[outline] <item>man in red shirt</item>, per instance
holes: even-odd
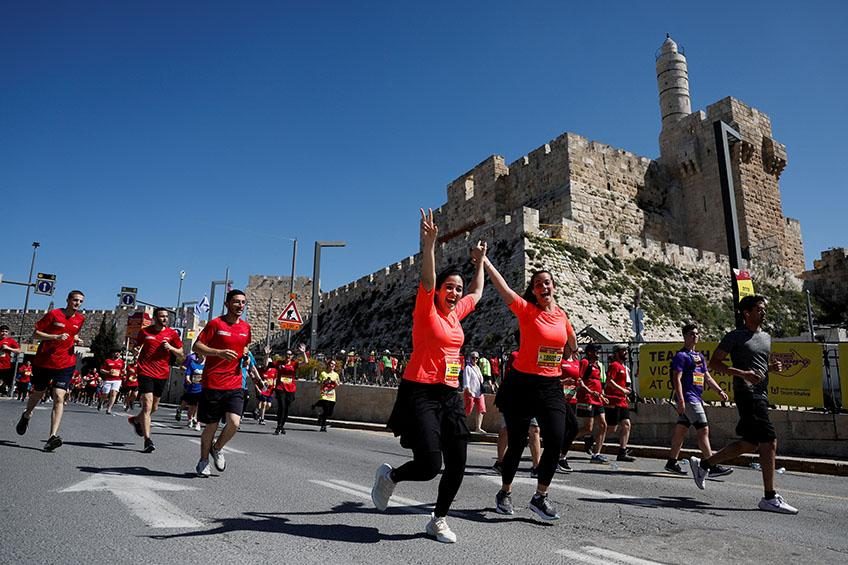
[[[184,358],[183,345],[178,332],[168,326],[170,312],[165,308],[159,307],[154,310],[154,323],[140,330],[136,339],[138,384],[138,389],[141,400],[141,411],[135,416],[129,416],[128,421],[134,428],[137,434],[144,437],[144,445],[143,452],[148,453],[154,451],[155,447],[150,437],[151,429],[151,416],[158,408],[160,398],[168,381],[170,370],[170,357],[172,353],[180,363]]]
[[[112,408],[117,398],[122,382],[124,370],[124,361],[121,357],[121,348],[113,348],[110,352],[110,358],[106,359],[100,368],[100,373],[104,382],[101,387],[101,395],[107,395],[106,408],[106,414],[112,414]]]
[[[247,352],[251,339],[251,329],[249,324],[240,319],[246,304],[244,291],[233,289],[226,294],[226,314],[210,321],[202,330],[192,348],[195,353],[205,356],[206,360],[202,381],[203,389],[198,408],[198,420],[206,425],[201,435],[200,459],[195,469],[199,477],[209,477],[211,473],[209,462],[210,454],[217,470],[222,473],[227,466],[222,450],[235,434],[239,426],[243,410],[242,363],[249,363]],[[226,425],[216,440],[215,435],[222,417],[226,417]],[[265,387],[260,378],[258,386]]]
[[[34,408],[38,404],[51,381],[53,402],[51,418],[50,435],[44,447],[44,451],[52,451],[62,445],[62,440],[58,433],[63,414],[65,397],[77,361],[73,346],[82,344],[82,340],[78,335],[86,318],[78,312],[85,298],[81,291],[73,290],[68,294],[66,308],[51,310],[35,324],[34,338],[40,341],[33,364],[34,368],[31,379],[33,392],[27,402],[27,406],[16,427],[16,431],[20,436],[26,433]]]
[[[126,388],[125,395],[125,411],[131,411],[134,407],[134,402],[137,397],[138,392],[137,368],[134,359],[127,367],[125,373],[125,382],[124,384]]]
[[[629,415],[628,395],[632,392],[629,386],[629,376],[626,364],[629,349],[627,345],[619,344],[613,348],[613,360],[608,368],[605,389],[606,396],[609,400],[609,405],[605,409],[605,415],[608,427],[608,431],[613,432],[620,426],[619,437],[619,452],[617,456],[617,461],[632,462],[636,459],[629,455],[627,447],[631,430],[631,423]]]
[[[20,347],[17,341],[10,337],[10,328],[6,325],[0,325],[0,394],[5,394],[8,386],[10,393],[14,377],[14,371],[12,367],[12,355],[20,352]]]

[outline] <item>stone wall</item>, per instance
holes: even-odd
[[[286,334],[278,329],[276,320],[290,301],[291,276],[284,276],[250,275],[245,291],[248,299],[248,320],[251,325],[254,343],[264,343],[267,337],[277,339]],[[307,277],[295,277],[294,291],[297,309],[304,321],[311,315],[312,285],[311,279]],[[269,303],[270,305],[270,320],[269,317]]]
[[[820,300],[835,305],[841,305],[844,310],[848,302],[848,251],[844,248],[834,248],[821,252],[821,258],[814,260],[814,270],[806,271],[802,276],[804,283],[804,288],[808,290]]]
[[[122,309],[115,310],[94,310],[82,311],[86,318],[80,334],[85,346],[89,345],[98,331],[102,320],[106,320],[107,325],[115,322],[119,339],[123,340],[125,336],[128,310]],[[15,338],[19,341],[29,342],[34,330],[35,323],[46,314],[49,310],[27,310],[24,323],[23,340],[19,339],[18,333],[21,326],[21,309],[2,309],[0,313],[0,324],[5,324],[9,326]]]

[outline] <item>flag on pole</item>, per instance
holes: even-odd
[[[201,301],[194,305],[194,309],[195,315],[201,318],[204,314],[209,312],[210,306],[207,296],[204,295]]]

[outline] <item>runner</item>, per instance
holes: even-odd
[[[465,364],[463,372],[463,394],[465,413],[467,417],[476,409],[475,420],[475,427],[472,431],[476,433],[488,433],[482,427],[483,418],[486,412],[485,398],[483,392],[483,373],[478,365],[480,357],[476,351],[471,353]]]
[[[321,432],[327,432],[327,420],[332,417],[336,401],[336,391],[340,384],[339,374],[335,371],[336,365],[335,359],[330,359],[327,364],[327,370],[320,373],[318,378],[319,400],[313,405],[313,409],[319,410],[318,422]]]
[[[129,411],[133,409],[135,400],[137,399],[138,393],[137,364],[135,360],[131,361],[126,368],[125,381],[126,390],[125,405],[125,411]]]
[[[602,370],[598,361],[599,345],[591,343],[585,346],[585,356],[580,365],[580,378],[578,382],[577,403],[576,416],[583,418],[583,425],[577,434],[585,437],[586,451],[590,456],[590,462],[600,464],[607,463],[607,458],[601,453],[607,430],[604,405],[608,403],[608,399],[603,395],[603,385],[601,380]],[[593,439],[593,427],[598,436]]]
[[[193,353],[186,358],[184,365],[185,370],[184,391],[178,411],[185,407],[188,417],[188,427],[198,431],[202,431],[200,425],[197,419],[198,405],[202,392],[202,381],[205,364],[205,359],[202,354]]]
[[[634,462],[635,458],[629,455],[627,447],[631,430],[631,423],[629,413],[629,403],[628,396],[631,392],[629,385],[629,373],[626,362],[629,351],[628,345],[618,344],[613,349],[613,360],[610,364],[605,385],[605,395],[609,401],[609,405],[605,410],[605,415],[608,431],[615,432],[620,426],[619,437],[619,452],[615,460],[622,462]]]
[[[506,376],[496,399],[507,424],[509,443],[504,459],[501,488],[496,497],[496,511],[503,514],[514,514],[511,496],[513,479],[526,444],[530,421],[534,416],[539,424],[544,448],[539,465],[536,491],[530,501],[530,507],[542,520],[559,520],[559,515],[548,497],[547,491],[557,468],[566,423],[566,408],[560,380],[563,349],[567,345],[576,350],[576,335],[567,315],[557,304],[554,297],[555,285],[551,273],[543,270],[533,273],[523,297],[514,292],[487,257],[484,262],[488,274],[499,294],[518,320],[520,333],[519,351],[511,370]]]
[[[683,325],[684,346],[671,361],[671,370],[673,394],[678,417],[673,434],[668,459],[665,466],[665,470],[674,474],[685,475],[689,473],[681,468],[678,461],[680,452],[690,426],[695,428],[698,446],[704,459],[708,459],[712,454],[710,442],[708,421],[701,396],[706,385],[718,392],[723,401],[728,401],[728,396],[710,375],[703,354],[695,350],[700,335],[698,327],[694,324]],[[733,473],[733,468],[716,465],[709,469],[709,476],[716,477]]]
[[[16,399],[22,402],[26,400],[28,394],[32,373],[32,366],[29,360],[26,360],[18,369],[17,383],[16,390],[17,394]]]
[[[91,406],[97,396],[97,392],[100,384],[100,379],[97,373],[97,369],[95,367],[91,367],[83,377],[84,391],[85,401],[87,406]]]
[[[103,382],[101,386],[101,394],[105,395],[106,405],[106,414],[111,415],[113,406],[117,398],[122,382],[124,370],[124,361],[121,357],[121,348],[113,348],[110,353],[111,358],[105,360],[100,369],[100,373],[103,377]]]
[[[264,389],[258,385],[255,385],[258,392],[259,425],[265,425],[265,415],[267,410],[271,408],[273,401],[274,386],[276,385],[278,371],[274,366],[269,364],[264,371],[263,378],[265,384]],[[267,361],[270,363],[270,359]]]
[[[206,425],[201,435],[200,458],[195,468],[197,476],[208,477],[212,474],[209,463],[210,454],[217,470],[222,473],[226,468],[226,461],[222,450],[237,432],[243,411],[242,366],[248,363],[247,348],[251,340],[251,329],[248,323],[240,319],[246,304],[245,293],[240,290],[230,290],[226,296],[226,314],[210,321],[201,332],[193,346],[193,351],[206,357],[202,385],[203,389],[199,403],[198,420]],[[227,423],[216,440],[215,436],[222,416]]]
[[[775,431],[768,414],[768,371],[780,372],[783,368],[780,360],[770,364],[771,336],[761,328],[767,312],[767,299],[760,295],[748,295],[738,302],[744,325],[725,335],[710,360],[709,367],[715,373],[733,375],[734,400],[740,419],[735,431],[742,439],[732,443],[710,457],[703,459],[690,457],[690,466],[697,488],[704,489],[706,477],[711,467],[730,460],[743,453],[758,450],[764,490],[764,495],[758,506],[760,510],[797,515],[798,509],[788,504],[775,490],[774,481],[776,448],[777,444]],[[732,364],[729,368],[723,362],[730,355]]]
[[[566,344],[562,364],[561,362],[563,391],[566,402],[566,421],[560,459],[557,470],[561,472],[570,472],[572,469],[567,459],[567,455],[577,434],[579,426],[576,415],[577,399],[577,385],[580,375],[580,363],[579,354],[583,351],[579,349],[572,349]]]
[[[143,453],[150,453],[156,450],[151,438],[151,417],[156,411],[170,374],[170,359],[173,354],[179,363],[184,360],[183,344],[177,331],[169,326],[169,310],[158,306],[153,313],[153,324],[141,329],[136,338],[136,348],[138,391],[141,398],[141,408],[138,414],[128,418],[129,424],[134,427],[136,434],[144,438]]]
[[[71,400],[75,403],[81,403],[84,399],[84,393],[85,385],[81,373],[77,370],[75,370],[72,375],[69,385]]]
[[[62,439],[58,434],[64,410],[65,395],[77,361],[73,346],[83,344],[78,334],[86,319],[79,311],[85,297],[81,291],[73,290],[68,294],[66,308],[51,310],[35,324],[34,338],[40,341],[33,364],[32,390],[25,410],[16,426],[17,435],[24,435],[31,420],[34,408],[45,395],[48,385],[52,380],[52,392],[53,404],[51,416],[50,435],[43,449],[49,453],[62,445]]]
[[[275,395],[278,403],[277,426],[273,435],[286,435],[285,425],[288,417],[289,407],[295,401],[297,370],[300,364],[294,358],[291,350],[287,350],[285,354],[285,359],[277,365],[277,382],[275,386]],[[299,344],[298,349],[305,363],[309,362],[305,344]]]
[[[10,393],[15,380],[14,370],[12,366],[12,359],[14,354],[20,353],[21,349],[17,341],[10,336],[10,330],[9,325],[0,325],[0,394]]]
[[[484,278],[482,273],[487,244],[480,242],[471,250],[472,260],[476,262],[474,277],[467,294],[462,297],[463,281],[458,270],[449,268],[435,276],[435,247],[439,232],[431,209],[427,215],[421,208],[421,276],[413,313],[413,350],[399,386],[395,403],[388,425],[404,447],[413,451],[413,459],[395,469],[386,462],[377,469],[371,499],[378,510],[385,511],[396,485],[403,481],[429,481],[438,475],[444,458],[445,467],[439,485],[435,509],[425,529],[427,534],[444,543],[456,543],[457,537],[447,524],[446,515],[463,481],[469,434],[461,396],[457,394],[463,361],[460,350],[465,338],[460,321],[474,310],[482,295]]]

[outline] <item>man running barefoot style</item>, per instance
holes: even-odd
[[[226,297],[226,314],[211,321],[204,327],[193,346],[193,352],[205,356],[206,362],[203,374],[202,389],[198,410],[198,420],[206,425],[201,435],[200,458],[195,469],[199,477],[209,477],[211,473],[209,462],[210,455],[217,470],[222,473],[226,468],[226,461],[222,450],[238,431],[243,411],[242,365],[248,363],[247,348],[251,341],[251,329],[248,323],[240,319],[246,304],[245,293],[240,290],[230,290]],[[227,423],[216,440],[215,435],[223,416]],[[257,384],[262,387],[261,379]]]
[[[25,435],[35,407],[41,400],[51,380],[53,404],[51,418],[50,435],[44,447],[44,451],[52,451],[62,445],[62,439],[58,434],[64,410],[65,396],[76,365],[74,346],[82,344],[82,340],[77,336],[86,318],[78,312],[85,298],[81,291],[73,290],[68,294],[66,308],[51,310],[36,323],[33,338],[41,340],[33,363],[32,390],[27,406],[16,427],[18,435]]]
[[[169,326],[169,311],[165,308],[159,307],[154,310],[154,324],[140,330],[136,339],[138,380],[141,409],[137,415],[129,417],[128,421],[134,428],[137,435],[144,437],[144,445],[143,452],[150,453],[156,449],[151,439],[151,416],[158,408],[159,402],[170,374],[170,357],[174,354],[179,364],[184,360],[183,344],[177,331]]]
[[[735,431],[742,439],[732,443],[710,457],[702,460],[696,457],[690,457],[690,466],[696,485],[704,490],[705,479],[711,467],[747,452],[758,450],[764,489],[764,495],[758,506],[760,510],[789,514],[797,514],[799,510],[790,505],[776,492],[774,484],[775,460],[777,442],[775,431],[768,414],[768,374],[770,370],[780,372],[783,368],[779,361],[770,364],[771,336],[761,328],[767,312],[767,298],[759,295],[748,295],[738,303],[744,324],[724,336],[710,360],[709,367],[715,374],[732,374],[734,397],[740,419]],[[722,362],[730,354],[732,364],[729,368]]]
[[[123,381],[124,365],[124,361],[121,357],[121,348],[113,348],[110,352],[110,358],[106,359],[99,369],[103,380],[101,387],[101,394],[106,395],[106,414],[111,416],[113,406],[115,403]]]

